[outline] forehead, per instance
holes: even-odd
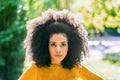
[[[61,41],[68,41],[67,36],[67,35],[63,33],[59,33],[57,34],[56,32],[54,35],[53,33],[50,37],[50,40],[48,41],[56,41],[54,42]]]

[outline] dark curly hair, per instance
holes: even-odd
[[[83,56],[86,56],[88,48],[87,41],[86,37],[83,36],[86,36],[84,32],[84,28],[82,33],[81,31],[80,33],[80,28],[79,28],[80,26],[76,27],[78,26],[75,27],[75,25],[70,23],[67,19],[68,18],[57,18],[57,20],[55,20],[52,16],[50,19],[46,20],[47,21],[43,24],[39,24],[35,26],[32,32],[32,35],[30,40],[31,44],[30,45],[30,49],[32,54],[32,58],[38,66],[50,66],[51,62],[49,51],[48,45],[49,47],[49,41],[50,37],[52,34],[56,34],[63,33],[67,35],[68,41],[68,52],[66,56],[62,62],[62,64],[63,68],[67,68],[69,69],[73,68],[73,67],[81,62]]]

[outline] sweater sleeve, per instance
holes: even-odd
[[[32,63],[30,67],[23,72],[23,73],[18,80],[35,80],[36,79],[37,69],[37,65],[36,67],[35,63]]]
[[[97,74],[91,71],[87,68],[84,66],[79,66],[79,70],[80,76],[81,78],[82,76],[83,80],[105,80]]]

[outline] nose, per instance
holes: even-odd
[[[59,53],[61,52],[61,47],[59,46],[56,47],[56,52]]]

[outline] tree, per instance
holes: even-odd
[[[84,23],[85,27],[89,30],[91,34],[103,32],[104,30],[105,25],[106,27],[110,27],[114,28],[116,27],[120,27],[120,22],[119,24],[120,20],[120,17],[119,19],[120,13],[120,3],[117,3],[117,0],[85,0],[83,3],[81,0],[81,5],[79,7],[78,11],[82,14],[84,19]]]
[[[40,16],[42,12],[50,8],[57,10],[68,9],[70,10],[71,8],[70,9],[72,2],[73,4],[74,0],[25,0],[26,4],[25,7],[26,5],[27,15],[27,19],[29,20],[34,18]]]
[[[4,1],[6,0],[0,0],[0,73],[1,71],[0,76],[0,80],[17,80],[17,79],[22,71],[22,69],[23,65],[22,65],[24,58],[24,49],[21,47],[23,47],[21,41],[22,43],[25,33],[25,22],[24,17],[25,19],[25,13],[26,13],[24,9],[23,8],[23,4],[22,0],[10,0]]]

